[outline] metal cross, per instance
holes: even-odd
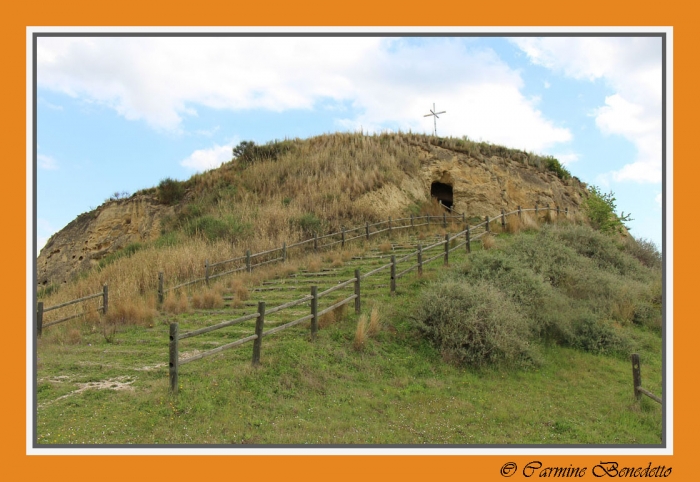
[[[435,104],[433,104],[433,109],[430,110],[431,113],[423,116],[426,117],[433,116],[434,118],[434,136],[436,136],[436,119],[439,118],[438,115],[439,114],[447,113],[445,112],[447,111],[435,112]]]

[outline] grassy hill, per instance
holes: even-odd
[[[536,444],[661,444],[662,408],[650,399],[634,400],[629,354],[641,354],[644,388],[663,396],[661,256],[652,244],[618,234],[618,222],[604,233],[592,228],[582,214],[556,217],[547,211],[510,217],[505,230],[494,223],[493,233],[472,244],[470,255],[463,247],[451,252],[449,266],[442,266],[441,256],[425,267],[422,277],[414,271],[399,279],[396,295],[391,297],[388,270],[363,280],[361,316],[339,308],[322,317],[316,338],[304,323],[264,338],[260,367],[252,367],[250,343],[182,366],[177,396],[168,391],[168,332],[170,323],[178,323],[182,334],[255,312],[259,300],[272,308],[307,295],[312,284],[320,291],[385,264],[390,256],[402,257],[464,228],[462,223],[390,231],[319,252],[297,251],[285,262],[168,291],[163,304],[156,303],[156,271],[168,272],[170,285],[201,276],[205,259],[223,260],[250,250],[255,252],[384,217],[357,200],[385,184],[397,185],[420,174],[420,151],[437,142],[487,160],[493,152],[566,178],[569,174],[549,159],[461,139],[436,139],[411,135],[364,136],[347,134],[259,145],[240,144],[235,161],[186,181],[164,180],[159,186],[134,195],[151,196],[175,207],[157,239],[113,253],[74,282],[42,292],[47,305],[98,291],[109,280],[110,306],[107,316],[91,315],[47,328],[37,344],[37,441],[41,444]],[[253,332],[253,320],[181,341],[181,359],[226,345]],[[309,302],[264,318],[270,329],[309,313]],[[417,198],[396,214],[442,213],[443,209],[424,199]],[[338,299],[324,299],[324,308]]]

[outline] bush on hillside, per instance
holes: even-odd
[[[452,280],[443,280],[430,285],[422,294],[414,319],[419,330],[436,345],[446,359],[459,364],[475,367],[504,364],[509,365],[530,365],[536,358],[536,354],[530,343],[530,328],[528,320],[519,311],[515,304],[496,288],[488,284],[479,282],[469,285]]]
[[[159,184],[157,190],[157,197],[159,201],[164,204],[171,205],[178,203],[184,197],[185,193],[184,183],[181,182],[168,177],[162,180]]]
[[[613,233],[622,232],[626,227],[624,223],[632,220],[629,214],[622,212],[619,216],[615,213],[616,207],[616,199],[612,191],[608,193],[604,193],[596,186],[589,187],[589,195],[584,201],[583,207],[585,212],[594,228],[606,233]]]

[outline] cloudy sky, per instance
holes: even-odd
[[[661,37],[430,37],[39,37],[37,45],[37,241],[39,250],[50,236],[80,214],[99,205],[115,192],[132,192],[156,185],[165,177],[182,179],[230,160],[232,147],[244,139],[262,143],[276,139],[312,136],[335,131],[407,131],[432,133],[433,119],[423,117],[433,105],[448,112],[437,121],[438,136],[462,136],[558,157],[577,178],[616,194],[618,211],[632,212],[631,233],[661,245],[662,47]]]

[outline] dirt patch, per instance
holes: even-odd
[[[43,407],[53,402],[73,396],[89,389],[109,389],[117,391],[122,390],[131,390],[135,389],[131,385],[136,379],[128,376],[121,376],[115,378],[103,380],[97,382],[77,383],[78,389],[72,391],[67,394],[40,405],[39,408]]]

